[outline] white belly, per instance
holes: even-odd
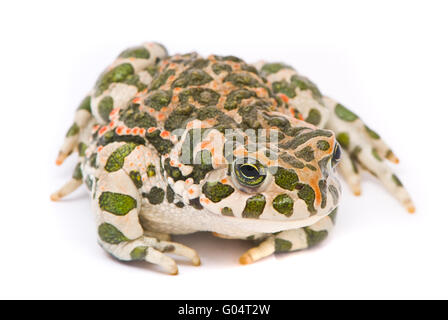
[[[304,220],[278,221],[251,219],[246,219],[223,216],[212,213],[205,209],[201,210],[197,210],[189,206],[179,208],[172,204],[162,204],[155,206],[143,207],[141,212],[142,222],[143,226],[146,230],[172,234],[184,234],[193,233],[199,231],[207,231],[214,232],[236,238],[245,238],[252,235],[262,233],[272,233],[290,229],[295,229],[308,226],[323,218],[320,216],[313,216]]]

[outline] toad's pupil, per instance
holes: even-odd
[[[240,167],[240,171],[245,177],[250,178],[257,178],[259,175],[258,169],[254,166],[253,165],[245,164]]]

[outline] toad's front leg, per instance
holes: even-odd
[[[399,200],[411,214],[416,210],[410,196],[398,178],[384,160],[387,159],[394,163],[398,163],[398,159],[387,145],[376,132],[371,129],[355,114],[337,102],[329,98],[325,97],[323,101],[330,111],[330,117],[325,127],[335,132],[338,141],[346,152],[341,159],[340,170],[353,192],[357,195],[361,194],[360,177],[358,167],[365,169],[371,173],[380,180],[387,190]]]
[[[174,242],[161,240],[161,238],[146,232],[142,227],[139,220],[139,215],[142,205],[142,197],[140,190],[143,180],[147,184],[151,183],[150,179],[156,179],[143,168],[151,166],[147,163],[148,151],[144,146],[136,146],[131,143],[116,143],[105,147],[98,155],[100,165],[98,179],[94,188],[93,206],[95,211],[100,245],[108,252],[118,259],[125,261],[142,260],[159,265],[171,274],[177,274],[178,270],[176,262],[164,253],[169,253],[185,257],[195,265],[200,265],[199,257],[195,250]],[[159,192],[158,198],[162,197]]]
[[[249,264],[276,253],[298,251],[307,249],[319,244],[321,242],[328,236],[328,232],[333,228],[337,212],[335,208],[331,213],[312,225],[307,227],[283,231],[278,233],[272,234],[262,240],[259,245],[249,250],[240,257],[239,262],[242,264]]]

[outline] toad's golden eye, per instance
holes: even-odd
[[[250,158],[243,158],[241,159],[237,159],[234,164],[234,172],[235,176],[240,184],[244,186],[251,187],[256,187],[261,185],[266,178],[267,172],[266,167],[257,160]]]

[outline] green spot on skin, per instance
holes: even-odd
[[[315,193],[312,187],[307,184],[305,184],[299,183],[296,188],[298,189],[298,194],[299,198],[303,200],[306,204],[309,212],[313,214],[317,212],[314,206],[315,197]]]
[[[78,153],[80,157],[84,157],[85,155],[86,150],[88,147],[84,142],[80,142],[78,145]]]
[[[125,125],[130,128],[138,127],[146,129],[157,126],[157,122],[155,118],[150,115],[146,112],[140,110],[138,104],[132,104],[125,109],[121,109],[119,113],[119,120],[124,122]]]
[[[220,183],[221,182],[207,182],[203,185],[202,190],[203,194],[214,203],[220,202],[222,199],[226,198],[231,195],[234,191],[234,188],[229,185]]]
[[[166,198],[168,202],[169,203],[173,203],[175,194],[173,189],[172,189],[170,185],[168,185],[166,191]]]
[[[148,98],[144,101],[147,106],[156,110],[159,111],[164,107],[168,106],[172,98],[172,91],[170,90],[160,90],[150,93],[150,94]]]
[[[128,143],[121,146],[114,151],[109,157],[107,161],[105,166],[105,170],[109,172],[113,172],[118,170],[122,168],[126,157],[135,149],[137,145],[133,143]]]
[[[316,109],[311,109],[309,113],[307,119],[306,117],[305,121],[314,125],[318,125],[319,124],[321,120],[321,116],[320,112]]]
[[[123,235],[123,233],[119,231],[116,227],[108,223],[102,223],[98,228],[98,232],[100,239],[104,242],[111,244],[118,244],[125,241],[129,241],[129,239]]]
[[[173,82],[171,87],[173,88],[180,87],[184,88],[188,86],[198,86],[203,85],[213,80],[213,78],[204,71],[200,69],[190,69],[181,73],[177,79]]]
[[[287,82],[286,80],[281,80],[283,81],[277,81],[272,83],[272,86],[274,93],[282,93],[289,97],[290,98],[294,98],[296,95],[296,86]]]
[[[103,192],[99,198],[99,205],[102,210],[109,212],[116,215],[121,216],[125,215],[133,209],[137,207],[137,201],[131,196],[119,193],[107,192]]]
[[[337,212],[337,208],[336,208],[327,216],[329,216],[333,224],[335,224],[336,220]]]
[[[308,146],[297,152],[294,154],[299,158],[301,158],[308,162],[314,160],[314,151],[312,147]]]
[[[228,75],[223,79],[223,83],[228,81],[235,85],[235,86],[242,87],[261,87],[261,83],[259,83],[257,79],[253,78],[249,73],[232,73]]]
[[[303,144],[309,140],[314,138],[323,136],[324,137],[330,137],[334,135],[331,131],[318,129],[313,131],[300,134],[299,134],[289,141],[284,144],[280,145],[280,147],[288,149],[296,149],[299,145]]]
[[[212,65],[212,69],[215,74],[218,75],[222,72],[226,72],[230,73],[232,70],[231,66],[224,63],[216,63]]]
[[[275,238],[275,252],[286,252],[290,251],[292,247],[292,243],[290,241],[278,238]]]
[[[220,94],[211,89],[205,88],[190,88],[182,91],[179,95],[179,99],[182,104],[188,103],[190,97],[195,101],[202,105],[206,106],[215,105],[217,104],[220,97]]]
[[[302,90],[310,90],[313,96],[313,98],[319,101],[322,97],[321,93],[315,84],[307,78],[302,76],[296,75],[295,75],[291,77],[291,83]]]
[[[144,260],[147,254],[147,251],[148,247],[146,246],[139,246],[137,247],[136,247],[131,251],[130,256],[133,261],[139,261]]]
[[[134,170],[129,173],[129,175],[131,179],[137,188],[141,188],[143,185],[142,178],[139,172]]]
[[[296,173],[291,169],[285,169],[281,167],[278,167],[276,172],[274,175],[275,179],[275,183],[283,189],[292,190],[294,189],[299,180],[299,179]]]
[[[225,207],[221,209],[221,214],[225,216],[229,216],[233,217],[234,215],[234,214],[231,208],[227,207]]]
[[[160,204],[163,202],[165,194],[165,191],[162,189],[158,187],[152,187],[149,193],[146,193],[142,195],[147,198],[151,204],[156,205]]]
[[[336,138],[339,143],[343,149],[348,149],[350,144],[350,139],[349,134],[345,132],[342,132],[338,134]]]
[[[273,201],[273,206],[275,210],[284,215],[288,217],[290,217],[293,213],[293,205],[294,203],[291,197],[285,194],[281,194],[281,195],[276,196]]]
[[[325,208],[327,201],[327,185],[326,180],[320,180],[318,184],[321,195],[321,208]]]
[[[293,156],[285,152],[281,154],[280,155],[280,159],[284,161],[295,168],[302,169],[306,166],[300,161]]]
[[[311,230],[311,229],[307,227],[308,228],[304,228],[304,230],[307,236],[307,240],[308,248],[312,247],[316,245],[322,241],[328,236],[328,232],[326,230],[318,231]]]
[[[76,166],[72,175],[72,178],[76,180],[80,180],[84,177],[83,176],[81,168],[81,163],[78,163]]]
[[[91,113],[91,96],[86,96],[79,105],[78,110],[85,110]]]
[[[131,64],[127,63],[119,65],[103,74],[95,84],[95,96],[99,96],[108,88],[111,83],[123,82],[127,80],[128,78],[134,74],[134,70]]]
[[[255,218],[253,219],[259,218],[259,217],[263,212],[266,202],[264,195],[260,194],[258,194],[247,199],[245,208],[244,209],[242,213],[242,217],[245,218]]]
[[[184,203],[179,201],[180,202],[175,203],[175,204],[178,208],[182,208],[186,205]]]
[[[337,204],[339,199],[339,193],[336,187],[332,185],[329,185],[328,189],[330,193],[332,196],[334,204]]]
[[[200,198],[199,197],[195,197],[197,198],[191,199],[189,201],[189,205],[196,209],[197,210],[202,210],[203,208],[203,207],[200,202]]]
[[[374,131],[367,126],[364,126],[365,129],[368,135],[373,139],[376,139],[374,140],[380,139],[380,136]]]
[[[111,112],[113,109],[113,98],[109,96],[105,96],[107,97],[102,98],[98,105],[98,112],[102,119],[106,122],[110,121],[109,120],[109,116]]]
[[[150,164],[149,166],[148,164],[147,171],[146,170],[148,178],[152,177],[156,175],[156,170],[154,165]]]
[[[154,132],[150,133],[146,133],[145,137],[146,137],[149,143],[156,149],[159,154],[165,154],[170,152],[173,146],[173,144],[170,140],[164,139],[160,136],[160,130],[155,130]]]
[[[358,116],[340,104],[337,104],[335,108],[335,112],[338,117],[343,120],[348,122],[352,122],[359,118],[358,117]]]
[[[402,187],[403,185],[399,178],[394,174],[393,173],[392,178],[393,181],[398,187]]]
[[[372,156],[373,154],[374,158],[381,162],[382,161],[384,160],[379,156],[379,155],[376,149],[374,148],[372,148],[371,153],[372,151]]]
[[[80,128],[79,127],[76,123],[73,123],[73,124],[69,129],[66,134],[66,137],[70,137],[75,135],[79,133]]]
[[[121,58],[130,58],[130,57],[142,59],[148,59],[150,58],[150,54],[146,48],[140,46],[138,47],[133,47],[125,50],[118,56]]]
[[[261,69],[261,72],[265,73],[267,75],[275,73],[283,69],[292,69],[291,67],[282,63],[267,63],[266,65],[265,63]]]
[[[151,76],[152,77],[154,77],[158,72],[159,66],[157,65],[151,65],[149,66],[145,69],[144,70],[148,72]]]
[[[155,90],[159,88],[161,86],[165,84],[169,77],[175,74],[175,70],[171,69],[165,71],[153,79],[151,83],[151,90]]]
[[[327,141],[323,140],[319,140],[317,143],[317,148],[323,151],[327,151],[330,147],[330,145]]]

